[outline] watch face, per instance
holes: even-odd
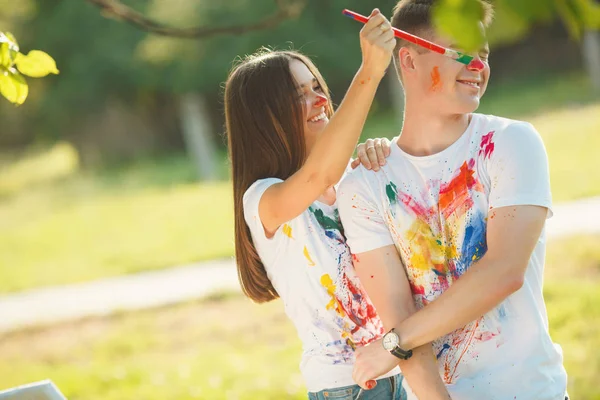
[[[388,332],[383,338],[383,346],[386,350],[390,351],[396,347],[399,343],[399,336],[394,332]]]

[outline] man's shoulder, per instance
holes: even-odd
[[[368,185],[369,178],[368,175],[373,172],[368,170],[362,165],[360,165],[355,168],[347,172],[343,177],[339,184],[340,189],[347,188],[359,187]]]
[[[337,193],[337,197],[342,203],[346,200],[354,201],[358,197],[365,200],[373,200],[373,193],[377,192],[376,188],[380,184],[379,181],[378,174],[383,174],[382,170],[376,171],[368,170],[361,165],[346,174],[342,179],[339,185]]]
[[[535,131],[535,129],[531,123],[525,121],[507,118],[489,114],[477,114],[481,122],[482,128],[485,128],[481,131],[492,130],[499,133],[507,131],[512,131],[531,130]]]
[[[499,141],[506,142],[510,142],[526,140],[539,137],[539,134],[533,125],[529,122],[485,114],[479,114],[480,122],[480,129],[478,129],[479,136],[482,136],[482,145],[487,143]]]

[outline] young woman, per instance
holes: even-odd
[[[347,167],[378,86],[390,62],[395,42],[390,23],[375,9],[360,34],[362,63],[339,108],[333,112],[327,86],[313,63],[303,55],[292,51],[268,51],[249,56],[233,69],[226,83],[225,96],[225,111],[234,190],[236,258],[241,285],[245,294],[256,302],[265,302],[281,297],[287,314],[296,327],[303,344],[303,353],[300,366],[311,399],[335,398],[356,399],[361,389],[352,380],[355,345],[364,345],[380,338],[384,332],[382,324],[353,270],[352,257],[346,244],[336,205],[336,187]],[[399,399],[407,396],[397,368],[380,377],[374,389],[360,393],[360,399]]]

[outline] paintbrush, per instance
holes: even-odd
[[[399,38],[451,58],[463,64],[468,65],[473,60],[473,56],[462,53],[452,49],[449,49],[399,29],[392,27],[395,36]],[[364,23],[368,22],[369,18],[344,8],[343,14],[357,21]]]

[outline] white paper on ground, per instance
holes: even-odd
[[[49,380],[36,382],[5,390],[0,391],[0,400],[67,400],[54,383]]]

